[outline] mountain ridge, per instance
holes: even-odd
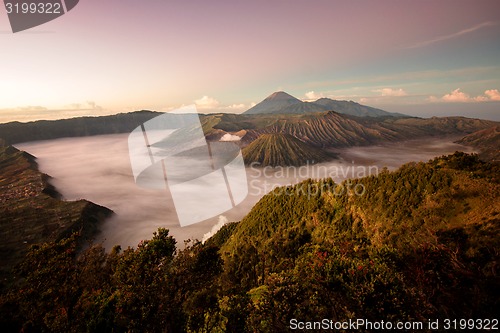
[[[275,113],[279,112],[282,108],[291,106],[295,104],[299,104],[303,102],[288,93],[281,91],[276,92],[267,97],[262,101],[244,112],[244,114],[254,114],[271,113]]]
[[[245,148],[261,135],[281,133],[291,135],[304,144],[318,148],[339,148],[368,145],[428,137],[449,136],[464,136],[477,131],[500,125],[493,121],[461,117],[406,118],[390,117],[359,117],[340,114],[334,111],[324,111],[316,113],[294,114],[224,114],[226,113],[199,115],[206,141],[219,141],[227,134],[242,138],[238,142],[241,148]],[[55,139],[65,137],[77,137],[106,134],[128,133],[145,122],[163,113],[148,111],[139,111],[131,113],[112,116],[75,118],[53,121],[39,121],[27,123],[14,122],[0,125],[0,132],[4,139],[12,144],[22,142]],[[293,103],[298,107],[309,106],[308,103]],[[272,98],[288,98],[284,93]],[[248,164],[253,162],[247,159]]]
[[[287,93],[282,91],[278,91],[270,95],[262,101],[246,111],[242,114],[300,114],[313,113],[327,111],[334,111],[338,113],[343,114],[360,117],[409,117],[399,113],[393,113],[367,106],[351,101],[340,101],[327,98],[321,98],[315,101],[302,101]]]
[[[10,283],[15,278],[10,271],[22,258],[28,250],[29,246],[70,236],[74,232],[80,232],[83,237],[93,237],[100,223],[114,213],[109,209],[85,200],[74,201],[70,202],[61,200],[61,196],[49,181],[51,177],[40,172],[35,157],[12,146],[2,146],[0,150],[0,213],[0,238],[4,241],[0,245],[0,288],[3,283]]]
[[[355,146],[364,146],[389,141],[406,140],[428,136],[436,136],[469,134],[475,131],[487,128],[499,124],[495,122],[461,117],[424,119],[418,118],[387,118],[382,121],[371,118],[346,117],[330,110],[326,113],[301,115],[279,118],[274,122],[261,127],[248,130],[242,140],[246,143],[250,143],[262,134],[277,133],[286,133],[294,136],[304,142],[317,147],[332,147],[337,148]]]
[[[474,147],[480,150],[479,155],[482,160],[498,163],[500,162],[500,125],[492,127],[474,132],[457,141],[458,143]]]

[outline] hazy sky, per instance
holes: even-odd
[[[0,121],[69,117],[87,114],[98,115],[144,109],[164,111],[196,102],[201,112],[242,112],[276,90],[284,90],[303,100],[327,97],[354,101],[388,110],[423,116],[456,114],[500,120],[500,0],[369,1],[295,0],[168,1],[164,0],[82,0],[71,12],[51,22],[24,32],[12,34],[5,10],[0,8]]]

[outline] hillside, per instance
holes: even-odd
[[[343,114],[360,117],[409,117],[403,114],[388,112],[383,110],[367,106],[351,101],[342,101],[334,100],[327,98],[321,98],[313,102],[314,104],[322,106],[327,110],[332,110],[338,113]]]
[[[262,198],[239,224],[220,231],[224,236],[216,238],[225,262],[225,270],[236,274],[235,285],[245,286],[255,306],[253,316],[260,318],[259,328],[278,331],[287,324],[289,319],[301,315],[307,318],[334,318],[338,320],[350,317],[424,320],[429,317],[442,318],[449,316],[469,317],[494,315],[500,308],[498,297],[500,282],[496,268],[499,256],[496,250],[499,241],[500,221],[500,189],[499,168],[479,161],[476,156],[457,153],[425,163],[410,163],[393,172],[389,172],[336,185],[330,179],[317,182],[309,180],[294,186],[279,188]]]
[[[378,175],[336,184],[330,179],[318,181],[308,180],[294,186],[277,188],[262,198],[241,222],[227,224],[205,243],[186,243],[183,250],[176,249],[176,242],[166,229],[160,229],[136,247],[123,250],[116,246],[109,254],[99,245],[94,245],[77,254],[73,238],[47,243],[30,250],[19,269],[24,279],[0,297],[0,324],[6,331],[19,331],[102,332],[121,331],[154,332],[290,332],[293,317],[315,326],[323,317],[338,323],[360,318],[370,322],[392,324],[408,322],[417,324],[407,331],[431,332],[439,329],[428,329],[429,317],[440,322],[439,330],[444,329],[444,320],[451,318],[498,318],[500,281],[497,271],[500,222],[500,171],[497,165],[482,162],[474,155],[456,153],[424,163],[410,163],[393,172],[383,171]],[[353,331],[373,332],[364,322]]]
[[[244,112],[244,114],[262,114],[277,113],[281,113],[283,109],[297,104],[301,104],[303,102],[298,99],[282,91],[280,91],[272,94],[256,105]]]
[[[275,121],[262,127],[248,130],[242,140],[245,144],[251,142],[263,134],[276,133],[285,133],[293,136],[304,142],[317,147],[339,147],[362,146],[384,142],[404,140],[426,137],[467,134],[478,130],[487,128],[497,124],[496,122],[458,117],[423,119],[419,118],[401,119],[388,119],[380,120],[369,118],[347,117],[331,111],[326,113],[277,117]]]
[[[243,156],[246,164],[258,163],[259,166],[298,166],[308,164],[313,164],[331,159],[332,157],[320,149],[309,145],[288,134],[275,133],[273,134],[265,134],[260,136],[249,145],[242,150]]]
[[[83,237],[91,237],[95,232],[100,222],[113,213],[108,209],[84,200],[74,202],[62,201],[58,192],[49,184],[49,176],[39,172],[35,158],[30,155],[4,143],[4,146],[0,145],[0,238],[2,242],[0,246],[0,277],[2,281],[0,286],[11,281],[13,277],[10,273],[10,269],[23,258],[31,245],[48,241],[52,241],[67,237],[74,232],[81,232]]]
[[[500,162],[500,126],[493,126],[493,127],[478,131],[477,131],[466,136],[457,142],[458,143],[471,146],[476,148],[480,150],[479,157],[486,161],[496,162]]]
[[[25,123],[15,122],[0,124],[0,136],[12,144],[24,142],[55,139],[66,137],[79,137],[106,134],[129,133],[144,122],[153,118],[161,113],[149,111],[136,111],[138,112],[124,113],[110,116],[92,117],[84,117],[56,120],[42,120]]]

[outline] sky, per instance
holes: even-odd
[[[353,101],[390,111],[423,117],[458,115],[476,118],[500,120],[500,0],[371,1],[299,0],[205,1],[139,0],[82,0],[74,9],[59,18],[29,30],[13,34],[5,10],[0,7],[0,122],[66,118],[87,115],[103,115],[145,109],[164,111],[195,103],[200,112],[243,112],[275,91],[283,90],[307,102],[322,97]]]

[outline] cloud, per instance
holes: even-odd
[[[444,95],[440,98],[434,96],[430,96],[427,100],[431,102],[449,102],[456,103],[454,102],[462,103],[477,102],[500,101],[500,92],[496,89],[486,90],[483,95],[478,95],[480,96],[473,97],[457,88],[451,92]]]
[[[220,103],[215,99],[206,95],[201,98],[194,101],[197,107],[201,108],[202,109],[211,109],[216,108],[218,107]]]
[[[211,237],[217,233],[223,226],[229,222],[227,218],[225,216],[221,215],[220,214],[218,223],[212,227],[212,228],[209,232],[204,234],[202,239],[202,243],[204,243]]]
[[[488,100],[495,101],[500,101],[500,93],[497,88],[493,90],[486,90],[484,94],[490,99]]]
[[[229,133],[225,133],[221,138],[220,141],[225,141],[223,142],[230,141],[240,141],[241,139],[241,137],[236,135],[233,135]]]
[[[98,111],[102,110],[102,107],[98,105],[93,101],[87,101],[88,108],[92,110],[96,110]],[[80,105],[78,104],[77,104],[78,106]],[[75,108],[78,109],[80,108]]]
[[[45,107],[41,106],[20,106],[22,107],[18,107],[17,110],[25,112],[33,112],[41,111],[45,111],[49,110]]]
[[[247,173],[251,184],[248,199],[223,215],[201,223],[185,227],[179,225],[173,201],[168,191],[157,191],[145,189],[137,186],[132,173],[127,142],[128,133],[113,135],[67,138],[18,144],[17,147],[37,156],[42,171],[52,176],[51,182],[62,194],[66,200],[77,200],[84,198],[112,209],[116,214],[113,218],[100,225],[101,233],[96,236],[95,243],[103,242],[107,250],[118,244],[124,248],[137,245],[141,239],[150,239],[154,231],[161,227],[168,228],[179,244],[188,239],[207,239],[214,234],[228,221],[240,221],[274,184],[286,185],[296,183],[307,178],[328,178],[328,173],[340,170],[346,165],[337,160],[319,165],[314,169],[309,169],[303,176],[301,171],[297,175],[292,171],[288,177],[286,172],[272,176],[273,172],[263,175],[262,171],[248,168]],[[359,161],[354,164],[358,167],[372,165],[394,168],[410,161],[426,161],[435,156],[451,153],[457,150],[457,145],[445,140],[424,140],[411,145],[400,146],[396,145],[348,148],[345,152],[345,161]],[[366,164],[358,163],[366,160]]]
[[[239,110],[245,109],[248,107],[245,104],[241,103],[239,104],[233,104],[227,107],[230,109],[232,109]]]
[[[194,101],[197,107],[198,108],[203,110],[207,113],[217,113],[221,112],[226,113],[239,113],[247,110],[257,104],[252,102],[249,106],[243,103],[236,103],[228,105],[226,104],[222,104],[214,98],[205,95],[201,98]]]
[[[439,36],[433,39],[416,43],[407,47],[408,49],[423,47],[434,43],[451,39],[459,37],[473,32],[486,27],[493,26],[497,24],[497,22],[495,22],[487,21],[469,28],[467,28],[451,34]]]
[[[52,108],[50,108],[43,106],[21,106],[10,108],[0,109],[0,123],[15,121],[26,121],[47,120],[62,119],[86,116],[98,116],[114,114],[117,113],[112,110],[106,109],[97,104],[93,101],[87,101],[82,103],[73,103]]]
[[[387,88],[381,88],[383,89],[379,89],[373,90],[373,92],[377,92],[381,94],[381,96],[398,97],[405,96],[409,95],[401,88],[397,89]]]
[[[324,91],[320,92],[310,91],[304,94],[305,99],[304,97],[303,101],[307,101],[309,102],[317,100],[321,98],[328,98],[336,100],[351,100],[355,99],[360,96],[354,92],[359,91],[359,87],[352,87],[354,88],[336,90],[330,91]]]
[[[319,94],[313,91],[308,91],[310,92],[305,93],[306,100],[310,101],[320,99],[318,98],[322,98],[325,96],[321,93],[319,93]]]
[[[450,93],[445,95],[441,98],[443,101],[450,102],[468,102],[472,101],[469,95],[465,93],[460,91],[460,88],[457,88]]]
[[[382,105],[395,104],[410,104],[414,103],[418,101],[419,97],[418,95],[411,95],[406,91],[402,88],[395,88],[387,87],[385,88],[373,89],[370,91],[379,94],[375,96],[364,96],[359,98],[359,103],[363,104],[372,105],[378,104]]]

